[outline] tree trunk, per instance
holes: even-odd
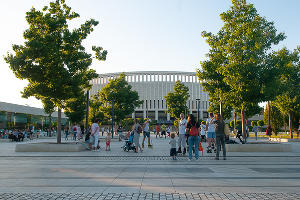
[[[293,135],[292,126],[292,113],[290,110],[289,115],[289,127],[291,139],[293,139]]]
[[[220,114],[223,120],[223,105],[221,100],[220,102]]]
[[[57,128],[57,143],[60,144],[61,144],[61,110],[62,109],[58,108],[58,113]]]
[[[271,125],[270,118],[270,101],[268,101],[267,105],[268,109],[267,107],[268,111],[268,125]]]
[[[245,118],[245,114],[244,110],[241,110],[241,114],[242,120],[241,118],[242,122],[242,134],[245,144],[246,142],[246,129]]]

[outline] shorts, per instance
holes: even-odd
[[[176,156],[177,154],[176,148],[171,148],[170,151],[170,156]]]
[[[207,134],[207,138],[216,138],[216,133],[214,132],[208,132]]]
[[[144,139],[146,137],[150,138],[150,132],[148,132],[144,131],[143,133]]]
[[[106,141],[106,146],[110,146],[110,141]]]

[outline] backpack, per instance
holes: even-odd
[[[73,127],[73,131],[76,132],[77,130],[77,128],[75,127]]]
[[[191,124],[190,135],[191,136],[198,136],[199,134],[198,130],[196,126],[196,123],[195,126],[192,126]]]

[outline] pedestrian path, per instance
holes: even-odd
[[[228,153],[228,160],[214,160],[214,154],[205,154],[198,160],[188,161],[186,156],[182,156],[176,161],[170,160],[168,139],[160,138],[152,138],[153,148],[146,147],[143,153],[125,152],[121,149],[123,142],[112,142],[112,151],[105,151],[93,152],[89,151],[79,152],[65,152],[61,153],[41,152],[14,152],[15,143],[0,143],[0,200],[5,199],[75,199],[196,199],[300,199],[300,153]],[[55,142],[54,138],[49,140],[39,140],[39,142]]]
[[[96,200],[105,200],[103,199],[112,200],[146,200],[150,199],[159,200],[218,200],[222,199],[227,200],[262,200],[260,199],[269,200],[295,200],[300,199],[300,193],[289,194],[283,193],[266,194],[258,193],[211,193],[207,194],[203,193],[191,194],[165,193],[159,193],[155,194],[151,193],[147,193],[143,194],[139,193],[128,194],[124,193],[111,193],[107,194],[95,193],[87,193],[89,194],[81,193],[75,193],[77,194],[69,193],[25,193],[27,194],[17,193],[14,194],[10,193],[5,193],[0,196],[0,200],[21,200],[28,199],[51,200],[72,200],[77,199]]]

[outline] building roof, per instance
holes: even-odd
[[[16,113],[20,113],[36,115],[43,116],[47,116],[49,115],[45,113],[43,109],[34,107],[27,106],[15,104],[3,102],[0,102],[0,111],[12,112]],[[59,113],[55,112],[52,115],[52,117],[57,117]],[[67,118],[63,112],[62,111],[61,117],[63,118]]]

